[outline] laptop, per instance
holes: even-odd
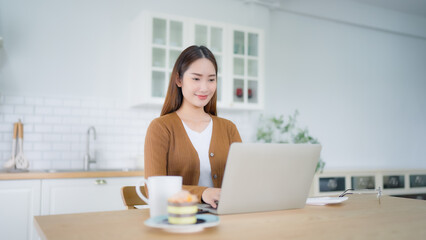
[[[209,204],[199,204],[199,210],[217,214],[229,214],[257,212],[303,208],[306,202],[315,171],[317,163],[320,157],[321,145],[317,144],[282,144],[260,143],[233,143],[230,147],[222,184],[221,196],[216,209],[212,208]]]

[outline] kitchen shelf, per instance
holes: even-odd
[[[129,106],[133,107],[154,106],[159,106],[163,104],[174,62],[182,50],[191,45],[203,45],[209,48],[215,56],[218,65],[217,88],[217,108],[226,109],[263,110],[264,54],[264,31],[260,29],[212,21],[152,12],[144,12],[133,21],[132,49],[133,57],[131,61],[134,65],[130,70],[129,93]]]

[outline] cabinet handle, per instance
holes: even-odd
[[[107,181],[103,179],[97,179],[96,181],[95,179],[95,184],[98,185],[102,185],[107,184]]]

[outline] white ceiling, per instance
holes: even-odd
[[[351,0],[361,3],[372,5],[372,6],[384,8],[409,14],[421,16],[426,18],[426,0]]]
[[[414,15],[420,16],[426,18],[426,0],[347,0],[380,8],[387,9],[404,13]],[[247,2],[257,2],[272,8],[272,9],[276,7],[285,6],[290,2],[301,1],[301,2],[306,1],[304,2],[313,1],[321,1],[319,0],[241,0]]]

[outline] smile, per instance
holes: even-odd
[[[208,95],[197,95],[197,96],[200,100],[204,100],[207,99]]]

